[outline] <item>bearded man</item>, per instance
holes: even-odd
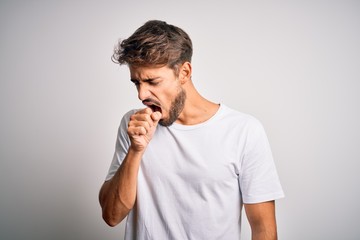
[[[177,239],[181,240],[188,239],[222,239],[226,240],[240,239],[241,225],[241,214],[243,206],[252,231],[252,239],[277,239],[277,232],[274,200],[284,196],[278,177],[265,131],[259,121],[251,116],[231,109],[223,104],[211,102],[200,95],[192,81],[192,43],[190,37],[181,29],[162,21],[153,20],[146,23],[138,29],[127,39],[120,41],[112,58],[116,63],[128,65],[130,72],[130,79],[136,87],[139,99],[145,105],[144,109],[132,110],[125,114],[119,126],[115,152],[108,174],[100,191],[99,197],[103,218],[108,225],[115,226],[127,216],[125,239]]]

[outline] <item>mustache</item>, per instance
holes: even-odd
[[[145,105],[147,105],[152,104],[160,107],[160,103],[157,101],[150,98],[144,100],[141,102]]]

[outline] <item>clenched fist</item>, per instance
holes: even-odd
[[[131,144],[130,148],[138,152],[144,151],[146,147],[152,138],[162,114],[158,111],[154,112],[151,108],[146,108],[137,112],[130,117],[130,121],[128,125],[128,129],[127,132],[130,138]]]

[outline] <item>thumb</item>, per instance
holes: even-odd
[[[157,111],[155,113],[154,111],[151,115],[151,117],[155,123],[156,125],[158,123],[162,116],[161,112]]]

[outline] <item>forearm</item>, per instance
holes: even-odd
[[[121,222],[128,214],[133,207],[136,199],[137,181],[137,177],[141,159],[143,153],[132,151],[134,150],[129,149],[129,151],[123,162],[116,173],[112,179],[104,183],[100,191],[99,198],[100,204],[102,208],[102,212],[103,218],[108,225],[114,226]]]
[[[275,201],[270,201],[268,202],[253,204],[244,204],[246,213],[250,224],[252,235],[252,240],[277,240],[277,228],[275,214]]]
[[[104,183],[100,191],[99,196],[100,206],[101,204],[103,218],[108,225],[114,226],[121,222],[128,214],[135,204],[137,188],[137,183],[138,173],[142,156],[156,129],[156,127],[161,117],[161,112],[153,112],[151,108],[145,108],[131,115],[127,131],[131,143],[127,155],[116,173],[112,179]]]
[[[252,230],[252,240],[277,240],[277,234],[276,229],[256,229]]]

